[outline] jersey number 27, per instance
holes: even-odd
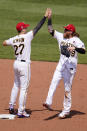
[[[24,48],[24,44],[20,44],[19,46],[15,45],[14,44],[15,54],[16,55],[22,54]]]

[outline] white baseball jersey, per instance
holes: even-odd
[[[52,104],[53,96],[55,92],[57,87],[58,87],[60,81],[63,77],[64,83],[64,87],[65,91],[64,95],[63,110],[64,113],[69,113],[71,108],[72,99],[71,95],[72,83],[76,70],[77,62],[78,58],[77,60],[77,51],[73,51],[70,55],[70,57],[69,58],[64,55],[60,54],[60,59],[58,64],[54,73],[53,78],[51,82],[50,87],[49,89],[47,98],[45,103],[49,105],[51,105]],[[54,38],[56,38],[58,42],[60,51],[61,54],[61,46],[64,45],[73,46],[73,45],[78,48],[85,48],[84,44],[78,37],[74,37],[69,39],[65,39],[63,36],[63,33],[62,33],[55,31],[54,36]]]
[[[33,31],[31,31],[25,34],[18,35],[7,40],[6,41],[7,45],[10,45],[14,48],[15,54],[16,59],[20,61],[23,60],[27,61],[25,62],[30,62],[31,47],[31,41],[33,38]]]
[[[68,45],[70,48],[70,46],[74,46],[78,48],[84,48],[85,49],[84,43],[77,37],[73,37],[69,39],[67,39],[63,37],[63,33],[57,32],[55,29],[54,38],[58,39],[57,40],[59,45],[60,53],[61,53],[61,47],[63,45]],[[60,58],[59,62],[63,64],[62,65],[64,64],[64,66],[66,62],[68,62],[67,66],[73,66],[73,68],[76,68],[78,60],[77,51],[73,51],[70,55],[70,57],[69,58],[64,55],[61,54],[60,57]],[[62,67],[61,67],[62,69],[64,68]]]
[[[9,104],[13,106],[15,104],[19,88],[20,87],[21,87],[20,90],[19,101],[19,105],[18,112],[21,113],[25,110],[26,100],[27,94],[27,90],[29,85],[30,77],[30,62],[31,46],[31,41],[33,38],[33,31],[31,31],[25,34],[18,35],[7,40],[6,41],[7,45],[11,45],[14,48],[16,60],[14,62],[14,67],[13,65],[14,71],[14,83],[11,94],[10,102]]]

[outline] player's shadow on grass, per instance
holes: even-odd
[[[64,119],[66,119],[71,118],[76,115],[85,115],[86,113],[74,110],[71,110],[69,117],[68,115],[67,118]],[[45,121],[50,120],[57,118],[58,118],[59,113],[56,114],[45,119],[44,118]],[[60,110],[59,112],[61,112]]]

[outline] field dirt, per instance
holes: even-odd
[[[27,98],[27,104],[26,106],[27,112],[31,113],[30,118],[25,119],[25,118],[18,119],[20,118],[15,118],[14,120],[0,119],[0,130],[3,131],[87,131],[87,65],[79,64],[78,64],[77,68],[77,72],[75,78],[73,82],[72,91],[72,103],[71,114],[69,118],[61,120],[57,117],[61,110],[62,110],[62,106],[64,94],[64,86],[63,81],[61,81],[54,95],[53,103],[52,105],[53,111],[49,111],[44,108],[43,108],[42,104],[43,104],[46,98],[52,77],[58,63],[54,62],[32,62],[31,65],[31,79],[28,93]],[[0,114],[7,114],[8,110],[10,95],[13,84],[14,79],[13,64],[13,60],[5,60],[1,59],[0,62]],[[18,97],[17,99],[17,103],[15,108],[17,109],[18,107]]]

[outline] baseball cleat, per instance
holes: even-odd
[[[51,105],[49,105],[45,103],[43,103],[43,106],[47,109],[52,111],[52,110],[50,106]]]
[[[57,116],[61,119],[67,118],[70,114],[70,112],[65,112],[63,111]]]
[[[18,118],[27,118],[31,116],[24,111],[22,114],[20,113],[17,114]]]
[[[15,112],[14,108],[9,108],[9,113],[11,114],[15,114]]]

